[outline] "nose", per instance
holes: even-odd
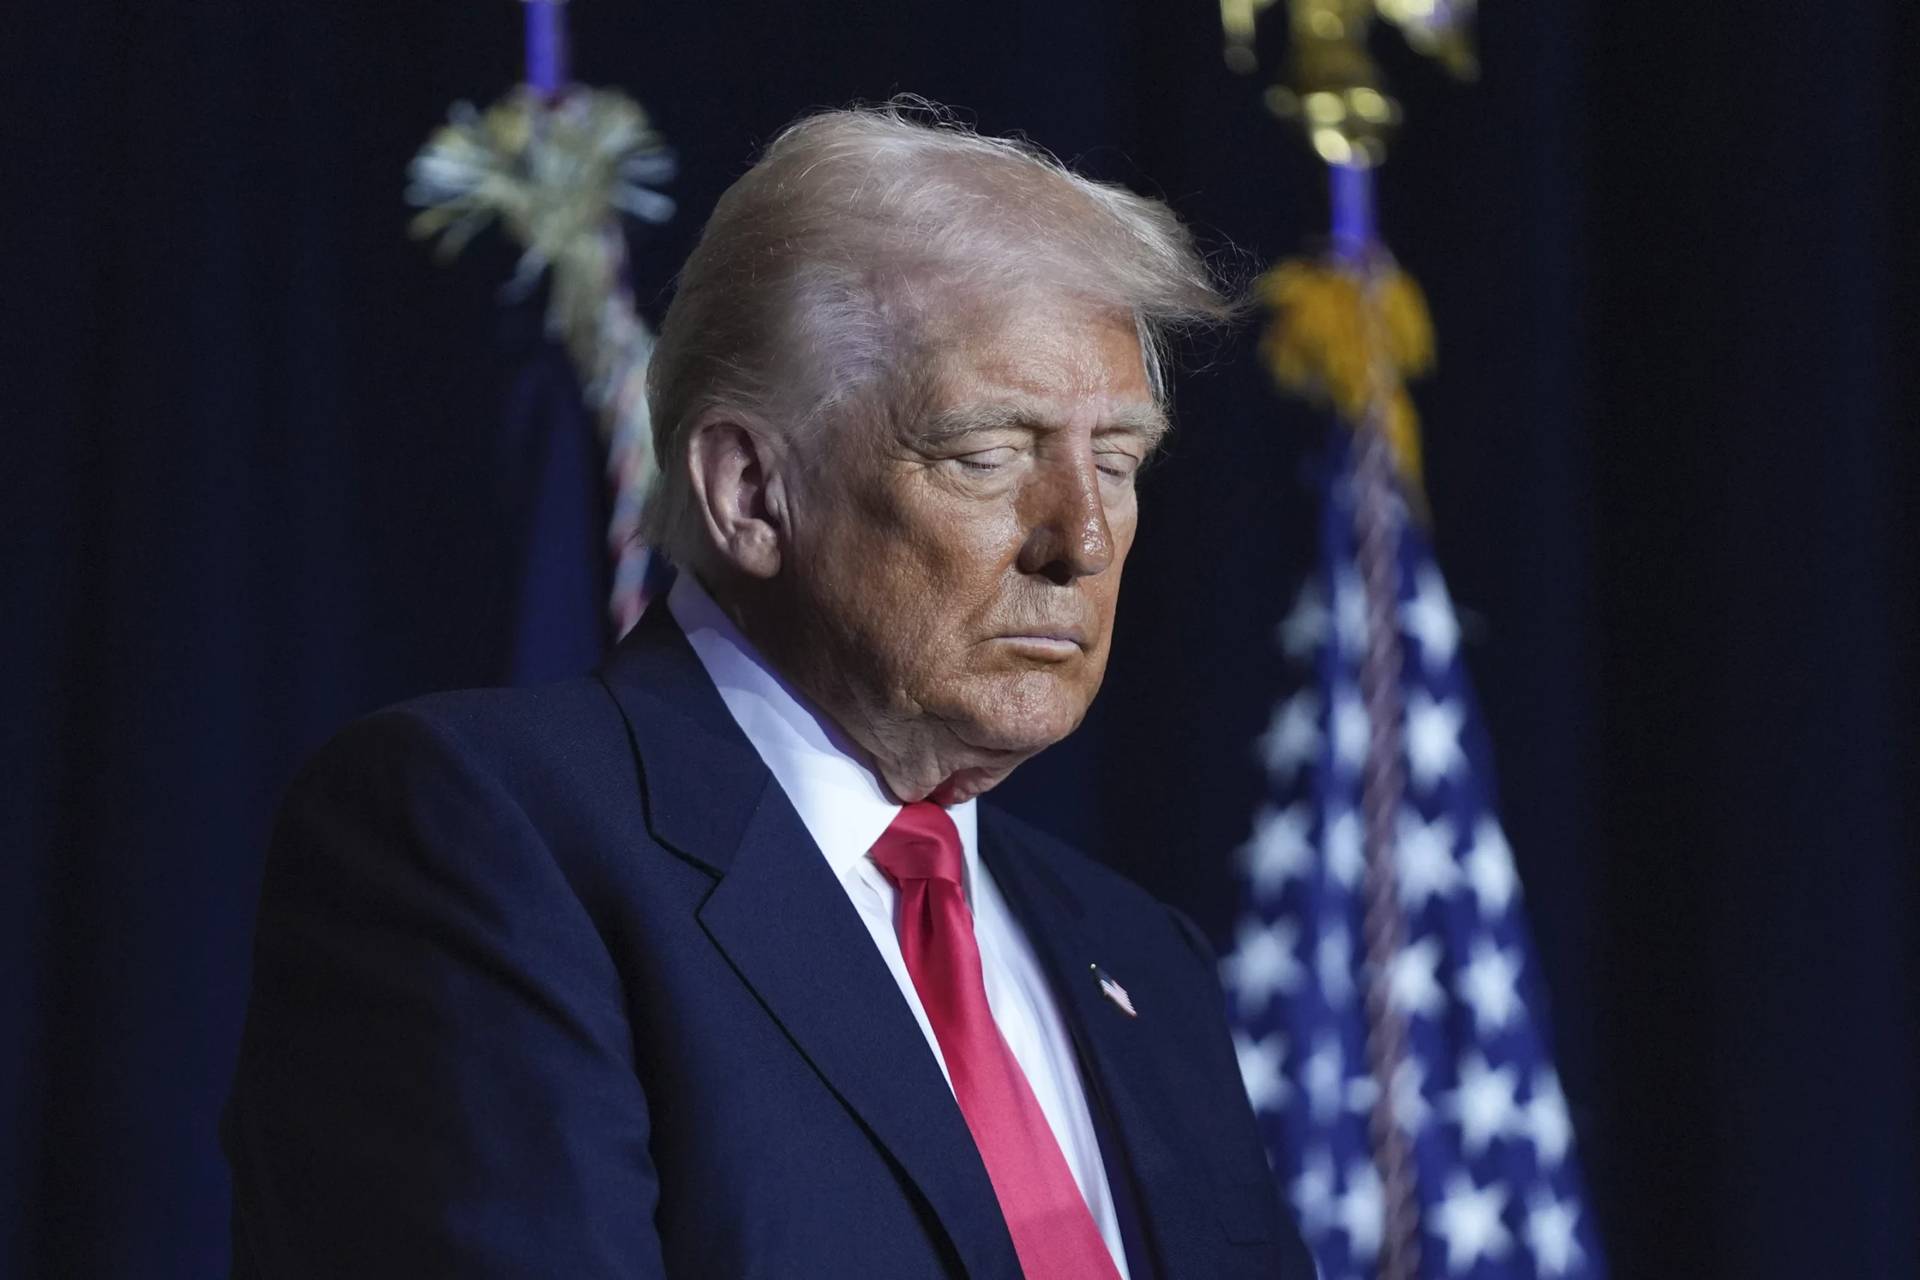
[[[1114,560],[1114,544],[1101,491],[1099,472],[1090,447],[1047,459],[1035,470],[1023,496],[1021,515],[1028,532],[1017,563],[1022,572],[1043,576],[1058,585],[1105,571]]]

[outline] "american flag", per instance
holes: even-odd
[[[1600,1278],[1604,1266],[1575,1159],[1569,1112],[1549,1056],[1539,975],[1531,956],[1514,859],[1494,810],[1490,761],[1460,653],[1460,628],[1428,542],[1387,479],[1370,492],[1388,503],[1380,554],[1364,557],[1367,500],[1354,433],[1341,430],[1327,455],[1318,562],[1275,638],[1300,679],[1257,744],[1268,775],[1267,792],[1239,858],[1245,904],[1224,969],[1242,1072],[1282,1185],[1325,1280]]]

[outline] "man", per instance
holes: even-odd
[[[663,474],[650,507],[651,536],[679,568],[678,580],[596,678],[542,689],[444,694],[395,708],[345,731],[292,788],[268,865],[249,1018],[226,1131],[236,1182],[235,1249],[240,1274],[1088,1278],[1311,1276],[1311,1265],[1282,1212],[1238,1077],[1207,945],[1189,923],[1114,875],[974,799],[1079,724],[1103,676],[1122,566],[1136,528],[1135,477],[1166,428],[1163,337],[1229,310],[1175,218],[1162,205],[1083,180],[1027,147],[881,109],[820,114],[791,127],[719,202],[664,323],[649,387]]]

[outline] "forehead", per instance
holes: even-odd
[[[1129,312],[1070,300],[1023,298],[975,309],[933,348],[936,410],[982,399],[1008,399],[1030,404],[1062,418],[1157,415],[1137,327]]]

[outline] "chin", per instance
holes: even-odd
[[[959,737],[967,744],[983,751],[1026,758],[1069,736],[1083,720],[1092,697],[1056,678],[1042,674],[1025,674],[1010,681],[1003,677],[992,681],[984,697],[969,698],[964,710],[950,718]]]

